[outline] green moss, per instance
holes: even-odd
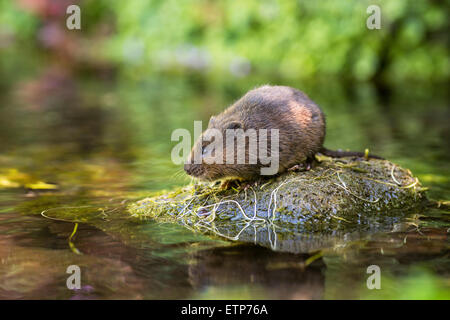
[[[132,216],[141,219],[154,219],[158,221],[178,223],[196,231],[235,240],[253,242],[279,249],[277,242],[300,241],[306,237],[322,240],[333,233],[346,234],[354,232],[384,230],[408,213],[423,204],[425,199],[424,190],[417,179],[412,176],[410,171],[384,160],[354,161],[350,159],[331,159],[327,158],[318,166],[309,172],[290,173],[265,181],[245,191],[222,190],[215,184],[200,183],[184,187],[163,195],[144,199],[130,205],[128,209]]]

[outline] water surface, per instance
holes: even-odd
[[[428,197],[444,201],[450,199],[450,137],[448,95],[444,85],[419,83],[406,86],[375,86],[368,84],[339,84],[329,79],[309,82],[268,78],[210,79],[202,75],[151,74],[144,77],[134,75],[132,70],[109,67],[99,70],[78,70],[69,66],[48,64],[45,60],[30,61],[24,58],[1,68],[0,95],[0,299],[74,299],[115,298],[134,299],[247,298],[304,299],[417,298],[450,298],[450,273],[448,233],[450,226],[448,209],[425,209],[419,214],[405,218],[387,233],[361,234],[360,240],[347,242],[341,246],[329,247],[318,253],[300,254],[279,253],[253,245],[233,243],[196,234],[179,226],[131,220],[126,212],[126,204],[160,191],[189,183],[190,179],[170,159],[170,152],[175,143],[170,141],[171,132],[178,127],[193,130],[193,120],[207,120],[254,86],[266,83],[286,84],[302,89],[322,107],[327,116],[326,147],[359,150],[367,149],[411,170],[429,190]],[[374,264],[380,266],[382,274],[382,290],[369,290],[366,285],[367,267]],[[68,265],[79,265],[82,271],[82,289],[75,291],[66,288]]]

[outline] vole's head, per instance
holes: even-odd
[[[227,132],[236,132],[245,130],[244,123],[231,113],[225,112],[217,116],[211,118],[207,128],[196,141],[186,162],[184,168],[187,174],[201,180],[212,181],[224,178],[241,178],[245,176],[245,173],[249,171],[249,165],[242,164],[238,164],[236,160],[238,148],[245,153],[245,143],[242,145],[238,145],[236,137],[227,138]],[[234,150],[233,154],[227,156],[227,147]]]

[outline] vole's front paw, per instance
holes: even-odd
[[[242,190],[246,191],[250,188],[255,187],[258,185],[258,181],[242,181],[240,185],[240,190]]]
[[[291,171],[297,172],[300,171],[307,171],[311,170],[311,164],[309,163],[301,163],[303,164],[298,164],[286,170]]]
[[[219,188],[222,190],[226,190],[239,187],[240,185],[240,181],[236,179],[231,179],[227,180],[224,180],[221,184]]]
[[[245,191],[252,187],[256,187],[258,183],[257,181],[245,181],[237,179],[232,179],[223,181],[219,188],[225,190],[231,189],[245,190],[243,191]]]

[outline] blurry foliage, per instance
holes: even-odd
[[[449,77],[447,9],[450,1],[404,0],[339,0],[310,1],[286,0],[248,0],[244,1],[204,0],[178,1],[174,0],[128,1],[85,0],[79,2],[82,14],[82,35],[87,37],[105,26],[109,31],[104,33],[104,41],[96,43],[96,48],[102,56],[136,66],[136,73],[141,74],[156,70],[183,72],[195,70],[208,73],[213,76],[224,75],[243,77],[250,73],[280,76],[290,78],[306,78],[336,76],[353,80],[424,80],[441,81]],[[0,5],[0,23],[3,35],[7,29],[20,37],[29,38],[39,26],[39,18],[19,9],[9,1],[1,0]],[[366,26],[367,6],[377,4],[381,9],[381,30],[368,30]]]
[[[10,37],[14,36],[20,38],[25,38],[34,36],[38,25],[38,20],[34,18],[32,14],[25,12],[11,1],[5,0],[0,0],[0,38],[1,48],[11,40]]]
[[[381,278],[382,287],[381,290],[369,290],[366,288],[361,289],[361,299],[384,299],[391,300],[395,299],[400,300],[446,300],[450,299],[450,292],[449,290],[450,282],[437,276],[425,268],[419,266],[415,266],[410,270],[408,274],[403,276],[395,275],[391,275]],[[447,262],[438,260],[443,266]]]

